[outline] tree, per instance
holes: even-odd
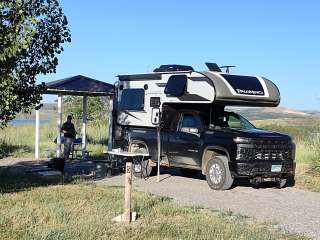
[[[67,19],[59,5],[58,0],[0,0],[0,102],[0,128],[6,125],[7,122],[13,119],[18,112],[29,112],[40,102],[42,93],[45,89],[44,83],[36,85],[36,76],[42,74],[55,73],[58,62],[57,55],[63,51],[62,43],[71,41],[71,35],[67,26],[68,24]]]
[[[108,97],[89,97],[88,99],[88,103],[87,116],[88,120],[97,123],[103,122],[107,123],[109,107]],[[83,97],[77,96],[65,96],[63,99],[64,112],[67,115],[71,114],[76,124],[77,125],[78,125],[82,122],[83,106]]]

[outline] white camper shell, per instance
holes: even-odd
[[[170,71],[156,72],[148,74],[118,75],[119,80],[116,86],[115,108],[117,109],[117,124],[125,126],[133,126],[156,127],[159,121],[155,118],[159,115],[163,104],[177,103],[182,104],[214,104],[238,106],[278,106],[280,102],[280,93],[276,85],[272,82],[264,77],[239,75],[224,73],[217,71],[209,71],[199,72],[191,70],[183,71]]]

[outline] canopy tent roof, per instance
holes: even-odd
[[[81,75],[71,77],[45,83],[47,88],[45,94],[65,95],[88,96],[108,96],[113,95],[113,85],[111,84],[100,81]]]

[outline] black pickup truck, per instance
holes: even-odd
[[[199,109],[167,107],[163,109],[161,136],[161,165],[177,167],[183,171],[197,170],[206,176],[207,183],[212,189],[219,190],[229,189],[232,185],[235,178],[249,178],[251,182],[256,184],[266,181],[275,181],[279,187],[292,186],[294,182],[295,168],[295,145],[290,136],[257,128],[246,119],[237,113],[225,111],[225,106],[215,106],[212,113]],[[122,140],[118,144],[127,146],[130,151],[148,152],[152,159],[144,161],[141,165],[134,168],[144,176],[149,176],[157,161],[157,136],[155,128],[133,127],[126,127],[121,130]]]

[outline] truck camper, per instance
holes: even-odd
[[[134,165],[135,175],[146,177],[150,175],[157,164],[158,149],[156,140],[160,141],[160,148],[161,166],[180,168],[182,172],[198,171],[205,175],[208,184],[212,189],[219,190],[229,189],[236,178],[249,178],[252,183],[258,183],[266,181],[275,181],[279,187],[292,186],[294,182],[295,168],[295,145],[291,138],[286,135],[257,128],[245,118],[237,113],[225,109],[230,106],[275,107],[280,104],[280,92],[276,85],[266,77],[229,74],[229,67],[227,72],[222,72],[218,65],[214,63],[207,63],[209,71],[195,71],[191,66],[177,65],[162,65],[151,73],[143,74],[119,75],[115,87],[115,94],[113,103],[112,138],[112,147],[134,152],[147,153],[150,157],[139,164]],[[157,138],[157,128],[160,132],[160,138]]]

